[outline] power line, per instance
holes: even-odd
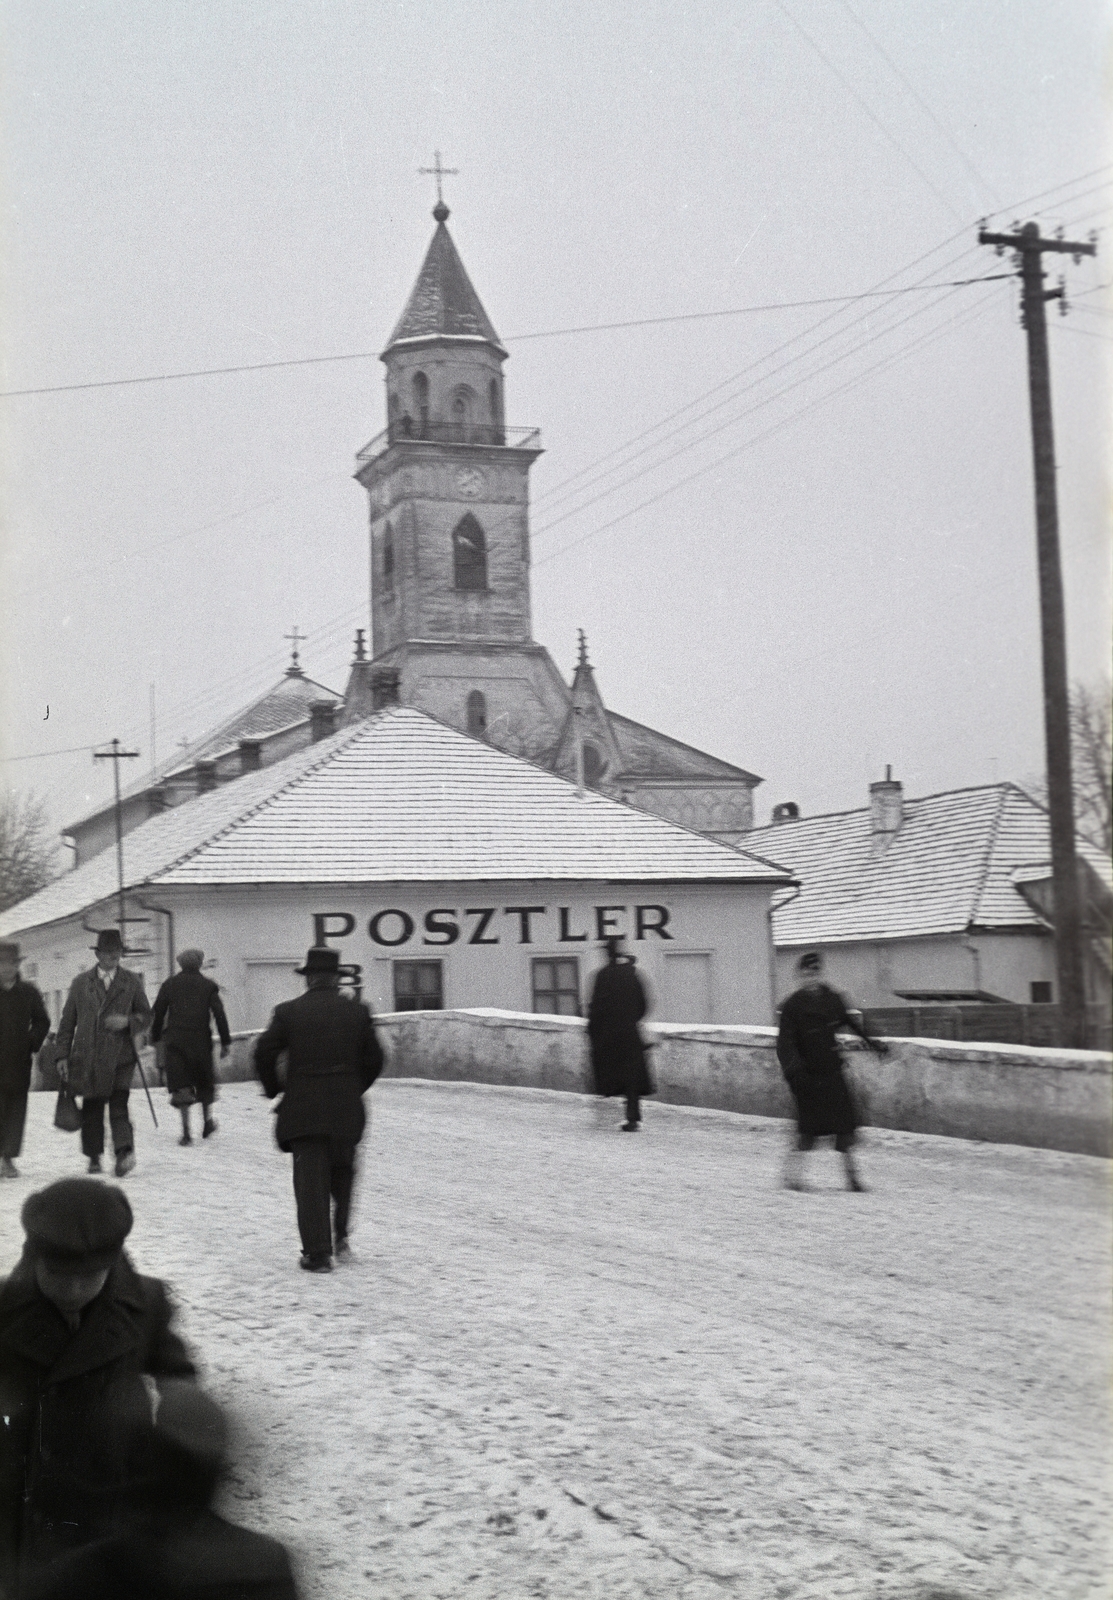
[[[0,757],[0,761],[6,763],[44,759],[56,756],[85,752],[94,749],[94,744],[23,755]]]

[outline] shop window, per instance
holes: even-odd
[[[532,984],[533,1012],[538,1013],[572,1016],[580,1016],[579,961],[574,958],[535,958],[532,962]]]
[[[394,1009],[399,1012],[435,1009],[443,1009],[443,963],[439,961],[395,961],[393,967]]]
[[[1030,985],[1030,1003],[1035,1004],[1052,1004],[1053,996],[1052,982],[1048,981],[1032,981]]]
[[[454,567],[454,587],[459,590],[481,591],[487,589],[487,550],[484,532],[477,519],[470,512],[460,521],[452,535]]]
[[[487,730],[487,709],[485,696],[481,691],[473,690],[468,695],[466,705],[467,732],[475,737],[485,738]]]

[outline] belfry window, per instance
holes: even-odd
[[[606,764],[597,747],[592,743],[585,741],[583,745],[583,759],[584,781],[588,787],[596,788],[600,785],[605,769]]]
[[[427,376],[423,371],[419,371],[414,374],[412,381],[412,387],[414,407],[417,415],[419,436],[424,437],[427,430],[429,419],[429,381]]]
[[[484,532],[476,518],[470,512],[459,523],[452,534],[454,569],[454,585],[457,590],[487,590],[487,552]]]
[[[485,738],[487,730],[487,711],[486,698],[483,692],[474,689],[468,694],[466,704],[466,714],[467,732],[474,737]]]
[[[389,590],[393,589],[394,569],[394,553],[393,534],[391,526],[388,522],[383,533],[382,554],[382,576],[384,589]]]

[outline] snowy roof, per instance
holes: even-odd
[[[754,774],[608,709],[606,713],[624,761],[623,776],[661,779],[742,781],[754,787],[762,780]]]
[[[774,929],[777,946],[947,934],[974,928],[1047,927],[1046,922],[1018,890],[1017,868],[1024,868],[1024,882],[1047,877],[1050,872],[1050,841],[1047,812],[1015,785],[1002,783],[904,800],[901,826],[886,845],[875,842],[869,808],[786,822],[755,830],[746,837],[753,847],[789,864],[802,885],[799,895],[774,910]],[[1100,852],[1080,840],[1079,853],[1107,887],[1111,881],[1110,863]]]
[[[259,771],[147,820],[125,837],[125,867],[128,886],[523,880],[706,881],[787,885],[792,877],[785,869],[592,791],[580,794],[571,783],[410,708],[394,706]],[[0,916],[0,937],[75,915],[111,897],[116,887],[115,851],[105,851]]]
[[[438,220],[437,227],[407,304],[388,342],[387,350],[402,342],[435,338],[460,338],[488,342],[501,353],[505,352],[470,280],[443,220]]]

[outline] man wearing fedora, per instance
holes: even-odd
[[[56,1040],[56,1064],[75,1095],[82,1097],[81,1143],[90,1173],[100,1173],[104,1144],[104,1111],[108,1108],[117,1177],[126,1176],[135,1166],[133,1127],[127,1114],[130,1085],[138,1059],[135,1040],[148,1029],[151,1013],[140,975],[120,965],[124,947],[120,933],[113,928],[99,932],[95,949],[97,964],[73,980],[63,1011]]]
[[[0,1178],[11,1179],[18,1176],[15,1160],[21,1150],[33,1056],[46,1038],[50,1024],[40,991],[20,977],[20,949],[17,943],[1,942],[0,947]]]
[[[624,1096],[626,1105],[626,1120],[621,1126],[624,1132],[638,1132],[641,1123],[640,1100],[654,1091],[646,1061],[646,1048],[639,1026],[648,1008],[645,989],[635,970],[636,959],[619,951],[620,934],[606,938],[607,963],[595,976],[588,1008],[587,1029],[596,1094],[602,1097]]]
[[[311,1272],[331,1271],[333,1253],[342,1258],[348,1255],[348,1232],[356,1148],[366,1124],[362,1097],[382,1071],[383,1056],[368,1006],[339,994],[339,951],[321,946],[309,949],[304,967],[295,970],[306,978],[306,994],[276,1007],[270,1024],[255,1044],[254,1065],[268,1099],[281,1095],[274,1133],[281,1149],[293,1155],[293,1179],[302,1252],[300,1266]],[[278,1057],[288,1053],[284,1086],[278,1077]]]

